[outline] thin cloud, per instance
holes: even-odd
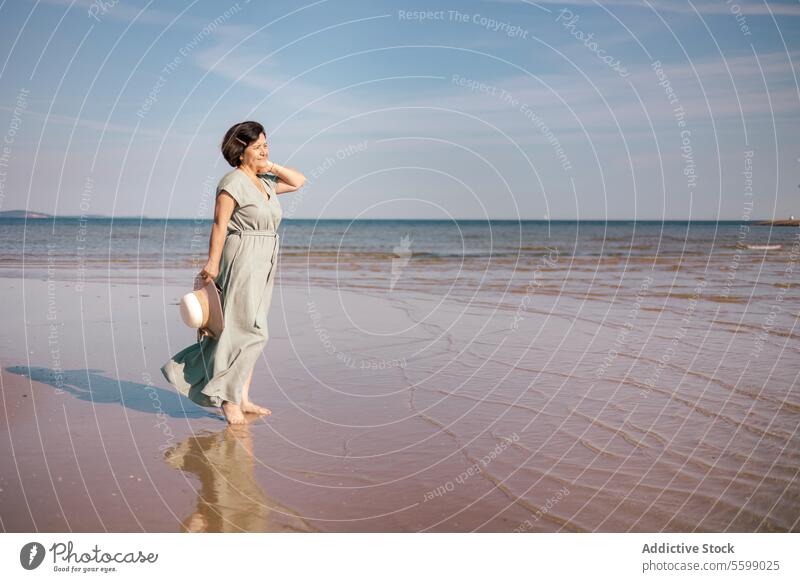
[[[160,26],[172,25],[178,27],[199,30],[208,25],[214,19],[199,18],[189,14],[184,14],[175,20],[179,13],[175,12],[169,12],[153,7],[157,2],[152,2],[144,11],[141,6],[128,6],[120,2],[96,14],[99,21],[109,20],[131,22],[135,20],[137,24],[148,24]],[[39,4],[68,7],[73,10],[78,9],[84,9],[89,23],[98,23],[95,19],[89,16],[89,8],[99,5],[97,0],[39,0]],[[253,29],[244,25],[235,25],[227,23],[221,23],[216,30],[229,29],[239,34],[249,33]],[[237,3],[221,7],[220,14],[235,7]]]
[[[165,135],[163,129],[148,129],[129,125],[113,123],[107,123],[83,117],[79,118],[72,116],[52,113],[48,114],[29,109],[25,109],[24,116],[44,121],[48,124],[71,126],[77,125],[77,126],[95,130],[101,130],[107,133],[118,133],[130,135],[136,133],[137,136],[146,137],[161,138]],[[189,134],[181,134],[172,132],[170,136],[176,138],[187,139],[192,136]],[[8,106],[0,105],[0,111],[14,112],[14,108]]]
[[[705,2],[693,3],[687,0],[662,0],[651,2],[644,0],[606,0],[599,2],[592,0],[538,0],[534,1],[520,0],[490,0],[495,3],[520,5],[525,4],[545,7],[549,5],[568,6],[579,6],[589,8],[611,7],[642,8],[648,11],[654,10],[658,12],[693,13],[697,12],[704,15],[732,15],[731,6],[724,2]],[[745,15],[760,16],[778,15],[787,16],[800,16],[800,6],[797,2],[789,3],[764,2],[763,0],[737,0],[736,4],[741,8],[741,13]]]

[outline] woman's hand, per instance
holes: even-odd
[[[198,276],[205,284],[211,279],[216,279],[219,273],[219,269],[218,265],[207,263],[203,269],[199,272]]]

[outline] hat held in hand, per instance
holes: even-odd
[[[181,317],[186,325],[192,328],[198,329],[198,342],[202,335],[209,335],[214,338],[218,339],[224,327],[224,320],[219,291],[214,280],[210,278],[206,281],[198,277],[195,285],[196,289],[184,295],[180,301],[180,311]]]

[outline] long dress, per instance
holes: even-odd
[[[178,391],[200,406],[220,408],[225,400],[240,404],[244,384],[269,338],[267,318],[271,303],[279,249],[278,227],[282,217],[282,211],[276,191],[278,177],[271,174],[258,174],[269,195],[269,201],[247,174],[237,168],[222,177],[217,187],[216,196],[224,190],[234,198],[237,204],[229,221],[220,263],[219,274],[215,279],[221,290],[221,300],[224,317],[224,328],[218,339],[207,336],[181,350],[161,367],[162,374]]]

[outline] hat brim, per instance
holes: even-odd
[[[220,292],[214,280],[210,278],[203,289],[208,298],[209,314],[208,321],[205,328],[214,338],[219,338],[224,328],[224,319],[223,308],[221,303]]]

